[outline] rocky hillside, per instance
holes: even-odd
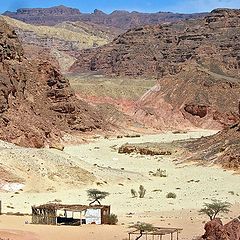
[[[236,77],[239,75],[238,68],[238,62],[239,46],[237,40],[239,36],[239,20],[240,10],[216,9],[210,15],[201,20],[192,20],[169,24],[139,27],[128,31],[117,38],[111,43],[98,49],[83,52],[79,60],[73,67],[77,69],[79,63],[79,70],[101,71],[105,73],[120,75],[137,76],[155,76],[160,78],[168,74],[172,76],[180,73],[184,65],[189,65],[189,62],[198,64],[201,68],[207,68],[211,71],[220,74],[228,74]]]
[[[69,83],[53,65],[53,61],[47,57],[47,52],[41,52],[41,54],[35,51],[34,59],[27,58],[15,32],[14,32],[1,17],[0,22],[0,83],[0,135],[2,140],[12,142],[24,146],[37,147],[41,147],[45,145],[51,145],[54,141],[58,141],[64,132],[78,131],[84,132],[102,128],[104,123],[100,115],[91,107],[87,103],[76,99],[74,93],[70,87]]]
[[[239,140],[240,136],[240,124],[238,123],[223,130],[217,134],[213,136],[204,138],[191,142],[182,145],[190,152],[189,160],[197,160],[201,159],[205,163],[212,163],[220,165],[227,169],[233,169],[239,171],[240,169],[240,144]]]
[[[71,72],[95,71],[109,75],[156,78],[158,84],[138,100],[135,112],[135,117],[149,124],[159,128],[180,127],[192,126],[218,128],[222,125],[232,124],[237,121],[238,102],[240,91],[240,48],[238,39],[240,35],[240,10],[216,9],[208,16],[201,20],[190,20],[177,23],[141,27],[130,30],[117,38],[111,43],[96,49],[82,51],[77,60],[71,68]]]
[[[111,28],[100,26],[95,24],[80,22],[63,22],[60,24],[53,26],[36,26],[19,21],[8,17],[4,17],[4,19],[10,26],[14,28],[18,36],[24,45],[31,45],[44,48],[51,49],[51,55],[58,60],[62,71],[66,71],[73,63],[76,59],[75,58],[75,54],[80,50],[100,46],[110,42],[112,40],[119,34],[120,34],[119,30]]]
[[[107,14],[101,11],[96,9],[93,13],[82,13],[77,9],[75,9],[63,6],[56,6],[58,7],[46,8],[32,8],[19,9],[15,12],[6,11],[4,15],[23,21],[27,23],[38,25],[55,25],[62,22],[67,21],[75,22],[76,21],[81,21],[104,25],[109,27],[113,27],[118,28],[124,30],[138,26],[142,26],[148,24],[156,24],[166,22],[173,22],[186,19],[194,18],[198,18],[206,15],[205,13],[195,14],[182,14],[167,12],[150,13],[146,13],[122,11],[115,11],[110,14]]]

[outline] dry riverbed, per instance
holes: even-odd
[[[232,212],[223,218],[226,222],[232,217],[237,216],[240,191],[240,176],[214,166],[210,167],[187,163],[177,164],[177,159],[182,154],[178,152],[168,156],[145,156],[137,154],[118,154],[118,148],[125,143],[164,142],[194,138],[213,134],[214,131],[202,130],[198,131],[179,134],[167,133],[152,135],[146,135],[135,138],[113,138],[107,139],[99,138],[88,144],[65,147],[64,152],[51,149],[39,150],[22,149],[17,148],[17,152],[26,157],[22,163],[18,158],[10,160],[12,168],[14,163],[20,168],[28,164],[33,165],[35,170],[29,180],[18,168],[17,177],[24,180],[22,190],[11,192],[2,191],[1,196],[4,212],[19,212],[30,213],[32,205],[37,205],[51,201],[55,201],[70,204],[74,203],[87,204],[86,189],[95,188],[111,193],[102,203],[111,205],[112,212],[117,213],[119,220],[119,226],[84,226],[80,228],[68,227],[35,226],[23,223],[26,219],[30,222],[30,217],[20,217],[0,216],[0,228],[21,230],[34,233],[37,239],[52,240],[59,239],[58,231],[62,238],[74,240],[82,237],[87,240],[102,240],[103,236],[99,233],[104,230],[104,239],[122,239],[127,236],[128,226],[139,221],[152,223],[158,226],[168,226],[184,228],[180,239],[188,239],[203,232],[203,222],[208,219],[204,216],[199,216],[197,212],[205,201],[207,202],[214,198],[228,201],[233,204]],[[145,198],[132,198],[131,189],[138,191],[139,185],[143,185],[146,190]],[[158,169],[165,170],[166,177],[153,176]],[[7,151],[5,156],[2,152],[0,158],[0,163],[5,166]],[[170,192],[177,194],[175,199],[165,197]],[[36,182],[43,182],[45,186],[49,185],[49,189],[40,187]],[[55,172],[51,174],[52,163],[53,159],[58,167],[53,168]],[[44,170],[38,171],[38,163]],[[35,157],[35,161],[31,158],[33,153]],[[58,172],[58,179],[54,174]],[[41,234],[44,230],[47,234]],[[79,179],[75,180],[78,175]]]

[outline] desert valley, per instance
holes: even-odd
[[[79,9],[61,6],[46,8],[25,8],[4,12],[0,17],[0,159],[0,240],[57,240],[61,239],[108,240],[162,239],[203,240],[240,240],[240,78],[240,9],[219,8],[209,12],[181,14],[169,12],[146,13],[114,10],[111,14],[97,9],[92,13],[82,13]],[[110,206],[110,213],[104,212]]]

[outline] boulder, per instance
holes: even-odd
[[[239,240],[240,238],[240,219],[238,218],[233,219],[233,220],[228,223],[224,225],[223,225],[222,221],[218,218],[215,219],[205,224],[205,233],[202,237],[202,239],[211,240]]]

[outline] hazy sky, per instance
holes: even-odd
[[[223,7],[228,8],[240,8],[240,0],[0,0],[0,12],[5,12],[3,11],[9,10],[13,11],[19,8],[45,7],[49,7],[59,5],[64,5],[77,8],[82,12],[92,12],[95,8],[99,9],[109,13],[110,12],[117,9],[133,11],[150,12],[167,11],[187,13],[196,12],[201,12],[210,11],[215,8],[219,8]]]

